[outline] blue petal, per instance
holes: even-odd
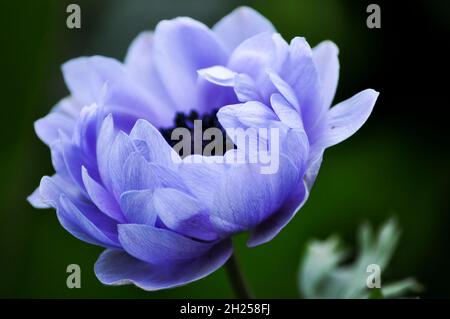
[[[363,125],[370,115],[377,99],[379,93],[371,89],[367,89],[332,107],[327,115],[326,129],[322,136],[321,136],[319,144],[328,147],[339,143],[351,136]]]
[[[97,207],[103,212],[110,217],[120,222],[124,222],[125,220],[121,210],[116,200],[105,188],[90,177],[85,167],[82,167],[82,178],[88,194],[90,198]]]
[[[162,112],[170,111],[174,114],[175,106],[161,80],[161,78],[156,69],[154,61],[154,55],[153,51],[154,45],[154,33],[146,31],[139,34],[133,41],[128,50],[125,60],[125,64],[131,75],[135,80],[142,84],[146,91],[149,91],[160,103],[157,108]],[[169,125],[172,123],[167,123],[165,124]]]
[[[111,178],[109,172],[109,166],[110,154],[111,148],[116,136],[114,129],[114,123],[113,118],[110,113],[103,121],[100,129],[99,134],[97,141],[96,153],[99,173],[102,181],[105,186],[108,190],[112,191]]]
[[[147,189],[138,191],[134,190],[125,192],[121,195],[120,200],[120,204],[126,218],[129,223],[142,224],[153,226],[155,223],[157,216],[156,210],[153,205],[153,189]]]
[[[228,87],[234,86],[234,79],[237,73],[225,67],[217,65],[218,66],[214,66],[207,68],[201,69],[197,71],[200,76],[204,78],[208,81],[215,84],[222,86],[230,86]]]
[[[274,93],[271,97],[271,105],[276,114],[280,120],[290,128],[303,128],[303,124],[300,116],[297,110],[280,94]]]
[[[213,209],[211,209],[211,220],[217,228],[222,230],[225,233],[234,233],[251,229],[269,217],[276,211],[277,211],[291,192],[300,177],[298,169],[288,157],[280,153],[278,166],[278,170],[271,174],[261,174],[261,165],[253,164],[237,164],[226,171],[215,193],[215,199]]]
[[[266,69],[272,67],[277,59],[275,52],[276,48],[274,40],[273,41],[274,35],[270,33],[261,33],[246,40],[237,47],[233,52],[228,62],[228,68],[238,73],[246,74],[254,80],[258,89],[259,93],[264,99],[262,102],[267,102],[270,95],[275,90],[267,74]]]
[[[50,208],[51,206],[47,204],[43,201],[43,199],[40,194],[40,187],[39,187],[35,189],[35,190],[32,194],[27,197],[28,202],[35,208],[40,209]]]
[[[308,192],[305,185],[302,181],[300,185],[296,185],[294,189],[290,195],[288,201],[287,199],[281,208],[269,218],[260,224],[253,230],[251,232],[250,237],[247,243],[248,247],[254,247],[270,241],[285,227],[305,203],[308,197]]]
[[[314,134],[313,130],[317,124],[325,114],[326,109],[324,106],[318,71],[315,65],[311,48],[304,38],[295,37],[291,42],[289,58],[288,59],[278,73],[281,79],[285,81],[292,88],[296,95],[300,109],[304,125],[308,134]]]
[[[339,51],[337,47],[333,42],[329,41],[324,41],[320,43],[320,44],[313,48],[313,58],[318,72],[323,93],[324,104],[326,108],[330,107],[332,103],[337,87],[339,76],[339,64],[338,55]]]
[[[168,108],[160,108],[161,103],[158,99],[142,86],[140,82],[135,80],[125,66],[115,59],[98,56],[91,57],[83,57],[71,60],[67,62],[63,65],[63,72],[66,83],[72,95],[84,105],[88,105],[95,103],[108,106],[111,112],[123,112],[136,118],[146,118],[159,125],[166,125],[171,124],[173,115],[173,110]]]
[[[229,52],[233,50],[243,41],[259,33],[266,32],[276,32],[271,22],[254,10],[248,7],[241,7],[236,9],[228,15],[221,19],[213,28],[214,32],[218,35],[225,44]]]
[[[207,207],[198,200],[178,190],[169,188],[160,188],[155,190],[153,197],[153,205],[160,219],[168,228],[186,236],[196,238],[200,240],[211,241],[218,239],[217,235],[213,228],[209,218]]]
[[[109,285],[116,285],[133,284],[145,290],[150,291],[176,287],[187,284],[205,277],[221,267],[228,259],[232,252],[232,248],[231,241],[227,240],[218,244],[201,257],[183,262],[162,266],[148,264],[131,256],[125,252],[118,250],[107,250],[102,253],[95,265],[95,272],[99,280],[103,283]]]
[[[122,224],[118,226],[119,234],[119,240],[124,250],[134,257],[146,262],[154,264],[169,264],[187,260],[197,258],[208,252],[214,245],[213,243],[206,243],[187,238],[172,231],[147,225],[133,224]]]
[[[43,203],[56,209],[59,205],[59,197],[63,194],[69,197],[75,201],[79,201],[83,199],[81,194],[76,186],[72,183],[65,180],[60,176],[56,174],[50,177],[45,176],[41,179],[39,189],[40,198]]]
[[[146,142],[148,147],[147,149],[148,153],[147,156],[149,162],[152,162],[170,167],[174,166],[174,163],[181,163],[181,158],[167,142],[160,133],[153,125],[148,122],[144,120],[138,120],[132,130],[130,134],[130,139],[135,140],[141,140]]]
[[[35,131],[37,135],[46,145],[51,146],[54,142],[58,140],[60,132],[63,132],[66,136],[71,136],[73,129],[75,125],[75,120],[71,118],[66,115],[56,112],[52,112],[46,116],[36,121],[34,124]]]
[[[131,154],[137,151],[137,150],[133,143],[130,139],[129,136],[122,132],[119,132],[116,137],[110,149],[108,158],[105,158],[107,168],[106,173],[109,174],[109,179],[111,182],[111,186],[116,199],[119,199],[121,193],[125,191],[126,185],[123,179],[124,175],[124,167],[125,161],[129,158]],[[99,165],[103,165],[100,162]]]
[[[53,108],[50,114],[36,121],[34,125],[36,133],[41,140],[46,144],[50,146],[59,139],[59,136],[61,132],[69,137],[72,135],[76,120],[81,109],[80,104],[70,97],[66,97],[59,102]]]
[[[154,60],[162,81],[167,89],[169,95],[174,102],[178,110],[187,112],[193,109],[198,109],[200,104],[197,85],[197,70],[209,67],[215,65],[225,65],[227,57],[224,49],[216,35],[204,25],[201,23],[189,18],[177,18],[170,21],[166,20],[159,23],[156,28],[154,35]]]
[[[66,195],[61,195],[57,211],[57,217],[63,227],[75,237],[83,241],[93,244],[109,248],[114,247],[119,247],[115,230],[115,223],[100,212],[98,212],[94,206],[83,205],[83,213]]]
[[[162,187],[173,187],[181,189],[186,189],[182,180],[174,171],[167,167],[154,163],[148,163],[139,152],[133,152],[118,171],[117,169],[112,176],[113,187],[116,193],[119,194],[119,199],[121,193],[131,190],[135,190],[152,189]]]

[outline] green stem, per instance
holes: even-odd
[[[251,299],[253,298],[248,286],[245,280],[238,264],[237,258],[233,253],[225,265],[231,285],[234,291],[236,298],[241,299]]]

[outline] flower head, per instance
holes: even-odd
[[[70,92],[49,114],[35,123],[36,134],[50,147],[55,174],[42,179],[39,187],[28,199],[36,208],[54,207],[61,225],[78,239],[107,248],[96,263],[95,270],[100,281],[107,284],[132,283],[146,290],[154,290],[181,285],[203,277],[220,267],[229,257],[232,251],[230,236],[245,231],[250,231],[249,246],[255,246],[271,240],[288,222],[303,204],[318,172],[324,149],[341,141],[353,134],[369,116],[377,96],[374,90],[366,90],[330,109],[338,78],[337,47],[330,42],[324,42],[312,50],[304,38],[295,38],[288,45],[268,21],[250,8],[238,8],[210,29],[201,23],[187,17],[160,22],[154,32],[144,32],[132,43],[124,63],[100,56],[78,58],[63,64],[64,78]],[[203,130],[211,127],[227,133],[232,147],[208,156],[194,152],[180,156],[171,138],[176,127],[195,134],[195,120],[203,120]],[[265,152],[278,155],[276,169],[267,174],[261,174],[263,163],[248,160],[253,154],[262,155],[262,149],[246,149],[246,141],[230,133],[232,129],[262,129],[276,130],[277,135],[257,136],[257,140],[276,142]]]

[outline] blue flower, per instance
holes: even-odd
[[[378,94],[372,90],[363,91],[350,99],[330,108],[338,80],[337,47],[330,42],[324,42],[312,50],[303,38],[296,38],[288,45],[266,19],[250,8],[238,8],[211,29],[188,17],[159,22],[154,32],[144,32],[132,43],[124,63],[101,56],[77,58],[66,63],[61,67],[71,95],[64,99],[46,116],[35,123],[36,134],[50,147],[55,175],[43,177],[39,187],[28,199],[37,208],[55,207],[60,224],[74,236],[86,242],[106,248],[95,265],[95,273],[102,283],[116,285],[132,283],[146,290],[155,290],[177,286],[202,278],[223,265],[232,253],[231,236],[239,232],[250,231],[249,246],[255,246],[269,241],[285,226],[306,200],[319,168],[324,150],[352,135],[368,118]],[[194,120],[202,120],[205,128],[215,128],[228,133],[234,145],[225,152],[207,156],[196,153],[181,157],[174,147],[171,133],[180,127],[190,132]],[[230,129],[262,129],[276,129],[279,134],[276,138],[271,135],[264,140],[277,143],[267,151],[277,155],[277,168],[269,174],[261,174],[262,163],[249,161],[252,151],[261,154],[261,150],[247,150],[242,141],[230,134]],[[235,161],[242,153],[244,161]]]

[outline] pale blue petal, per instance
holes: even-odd
[[[205,277],[219,268],[226,262],[231,255],[232,251],[231,241],[225,240],[216,245],[201,257],[195,259],[169,265],[163,267],[146,263],[131,256],[125,252],[118,250],[107,250],[101,254],[95,265],[95,272],[98,279],[103,283],[109,285],[118,285],[133,284],[145,290],[150,291],[176,287],[187,284]]]
[[[198,200],[187,194],[175,189],[169,188],[160,188],[155,190],[153,197],[153,204],[158,216],[161,220],[168,228],[186,236],[206,241],[212,241],[218,239],[218,237],[213,228],[208,215],[208,208]]]
[[[333,42],[329,41],[324,41],[320,43],[320,44],[313,48],[313,58],[318,72],[322,90],[323,92],[323,102],[326,108],[330,107],[334,98],[337,87],[339,76],[339,64],[338,55],[339,51],[337,47]]]
[[[185,261],[190,259],[197,258],[208,252],[215,244],[196,241],[178,234],[172,231],[147,225],[131,224],[122,224],[118,226],[119,236],[119,240],[124,250],[134,257],[146,262],[154,264],[170,264],[176,262]]]
[[[321,138],[319,144],[328,147],[339,143],[351,136],[363,125],[370,115],[377,99],[379,93],[371,89],[367,89],[332,107],[327,115],[326,129]]]
[[[259,33],[266,32],[275,32],[275,29],[270,21],[251,8],[247,7],[239,7],[223,18],[213,27],[214,32],[218,35],[225,44],[229,52],[233,51],[241,42]]]

